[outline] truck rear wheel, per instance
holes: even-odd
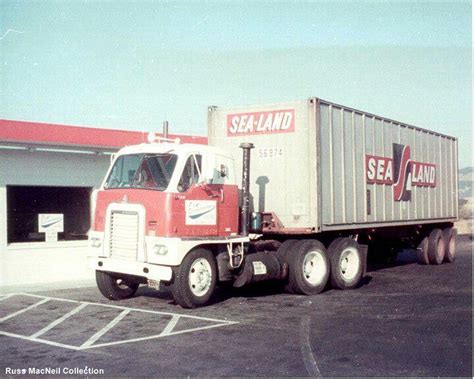
[[[175,275],[174,280],[171,286],[171,290],[176,303],[185,308],[193,308],[207,304],[215,291],[217,279],[217,272],[215,259],[211,251],[202,248],[198,248],[187,255],[181,264],[174,271]]]
[[[428,265],[429,263],[428,252],[429,238],[425,237],[419,245],[417,249],[417,257],[418,263],[424,265]]]
[[[129,280],[121,278],[114,274],[107,272],[100,271],[96,271],[96,282],[99,290],[103,296],[111,300],[120,300],[130,298],[135,294],[139,286],[139,283]]]
[[[289,269],[289,265],[288,258],[294,249],[294,248],[299,241],[295,239],[291,239],[283,242],[281,246],[278,248],[277,252],[278,258],[281,264],[286,264]],[[287,280],[284,288],[286,293],[293,293],[293,290],[289,283],[289,281]]]
[[[428,256],[430,263],[438,265],[442,263],[445,256],[445,242],[444,238],[443,233],[440,229],[435,229],[431,231],[429,236],[428,247]]]
[[[455,259],[457,230],[453,228],[447,228],[443,230],[445,245],[445,253],[444,262],[452,263]]]
[[[357,242],[350,238],[345,237],[334,240],[329,246],[328,251],[331,267],[331,284],[333,288],[340,289],[351,289],[356,287],[359,283],[363,274],[363,260],[359,245]]]
[[[319,294],[326,286],[329,276],[330,265],[327,256],[326,250],[323,244],[316,240],[307,240],[299,242],[292,247],[293,252],[288,252],[287,256],[289,268],[289,282],[288,287],[292,293],[298,293],[308,295],[312,295]]]

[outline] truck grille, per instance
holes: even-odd
[[[122,259],[137,260],[138,244],[138,233],[139,217],[137,213],[133,212],[121,212],[113,211],[111,215],[110,236],[110,253],[112,257]]]

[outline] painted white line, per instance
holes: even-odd
[[[172,331],[178,322],[181,316],[179,315],[174,315],[167,325],[166,325],[165,329],[161,332],[160,336],[163,336],[170,335]]]
[[[18,311],[6,316],[2,318],[0,318],[0,323],[5,321],[14,317],[30,310],[51,300],[50,299],[45,297],[44,299],[36,303]]]
[[[312,377],[321,377],[321,373],[318,366],[313,354],[310,342],[310,316],[306,316],[302,318],[300,326],[300,342],[303,359],[304,364],[308,373]]]
[[[76,303],[83,303],[85,304],[99,306],[113,308],[117,309],[134,311],[153,314],[173,316],[176,315],[194,319],[214,322],[223,323],[234,323],[233,321],[229,321],[220,319],[216,319],[198,316],[168,312],[156,311],[148,310],[144,309],[127,307],[107,304],[89,302],[83,301],[79,301],[67,299],[60,298],[48,297],[48,299],[59,301],[62,301]],[[31,294],[25,293],[18,294],[20,295],[41,298],[45,298],[45,296]]]
[[[4,335],[10,337],[17,338],[33,342],[41,343],[50,345],[63,348],[75,350],[81,350],[80,347],[59,343],[52,341],[36,338],[31,338],[30,336],[26,336],[17,334],[0,331],[0,335]]]
[[[47,297],[53,300],[66,302],[75,303],[83,303],[83,302],[75,300],[59,298]],[[46,298],[46,296],[33,294],[25,293],[18,293],[14,295],[31,297],[40,298]]]
[[[0,301],[6,300],[7,299],[15,295],[16,294],[12,293],[10,294],[0,295]]]
[[[231,325],[239,323],[237,322],[227,322],[224,323],[189,329],[184,330],[176,332],[169,333],[168,335],[162,335],[162,334],[144,337],[127,340],[117,341],[93,345],[89,347],[82,348],[82,350],[116,345],[142,341],[156,339],[174,335],[197,331],[215,328],[218,327]]]
[[[116,325],[129,313],[130,313],[130,310],[123,310],[120,314],[102,329],[100,330],[91,337],[85,342],[81,345],[81,348],[86,348],[91,346],[106,333]]]
[[[50,330],[64,321],[68,318],[75,314],[86,307],[88,305],[83,303],[78,306],[58,319],[54,321],[42,329],[32,335],[31,334],[31,338],[36,338]]]
[[[33,342],[41,343],[73,350],[84,350],[96,348],[123,344],[161,338],[169,336],[204,330],[230,325],[238,324],[238,322],[210,318],[176,313],[146,310],[137,308],[133,308],[97,303],[88,302],[59,298],[55,298],[32,294],[24,293],[15,293],[8,296],[25,296],[37,298],[42,300],[26,308],[4,317],[0,322],[16,316],[51,300],[79,304],[74,310],[54,321],[41,330],[30,336],[26,336],[8,332],[0,331],[0,335],[23,339]],[[93,305],[117,309],[122,311],[118,316],[102,329],[95,334],[80,346],[75,346],[42,339],[38,337],[62,322],[73,314],[78,312],[88,305]],[[171,319],[160,334],[127,340],[121,340],[103,343],[95,344],[102,336],[115,326],[130,312],[137,312],[160,315],[171,316]],[[173,330],[181,318],[185,318],[212,322],[215,324],[205,326],[182,330],[175,332]]]

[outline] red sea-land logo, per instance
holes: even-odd
[[[411,190],[412,186],[427,187],[436,187],[436,165],[431,163],[418,162],[411,160],[411,151],[409,145],[404,145],[393,143],[393,158],[370,155],[366,155],[366,169],[367,183],[372,184],[392,185],[394,197],[394,201],[411,201]]]
[[[246,135],[252,135],[276,133],[284,133],[293,132],[295,129],[295,109],[285,109],[281,110],[265,111],[232,114],[227,114],[227,137]]]

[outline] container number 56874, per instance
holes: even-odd
[[[281,148],[262,148],[257,150],[258,156],[260,158],[278,158],[283,157],[283,149]]]

